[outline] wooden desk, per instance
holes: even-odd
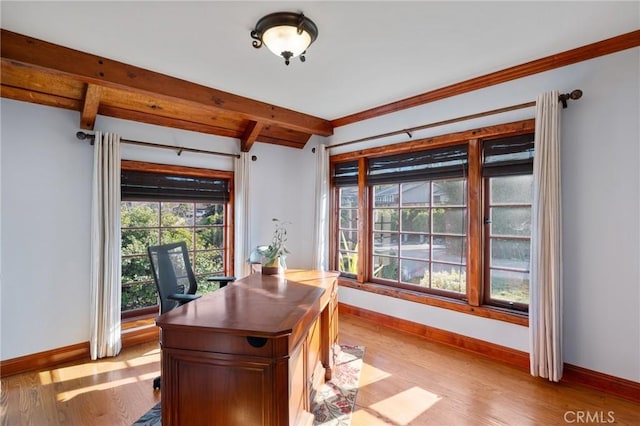
[[[161,402],[163,426],[178,425],[240,425],[299,426],[313,423],[310,406],[313,389],[330,377],[334,359],[333,349],[337,342],[337,273],[327,272],[292,270],[281,276],[254,274],[158,317],[156,323],[161,328],[162,372]]]

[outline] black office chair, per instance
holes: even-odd
[[[187,303],[200,297],[201,296],[195,294],[197,290],[197,283],[191,265],[187,247],[185,241],[148,247],[148,253],[152,268],[152,270],[158,293],[161,314],[165,313],[176,307]]]
[[[184,241],[148,247],[148,254],[159,297],[160,313],[162,314],[200,297],[195,294],[197,290],[197,282],[192,268],[186,243]],[[218,283],[221,289],[230,282],[235,281],[235,277],[229,276],[218,276],[207,279]],[[153,382],[153,389],[160,389],[160,377],[156,377]]]
[[[201,296],[195,294],[197,290],[197,283],[192,269],[186,244],[185,242],[177,242],[173,243],[148,247],[148,254],[152,269],[153,274],[157,289],[161,314],[200,297]],[[153,383],[153,389],[160,389],[160,377],[155,377]]]

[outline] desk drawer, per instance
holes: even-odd
[[[288,340],[288,336],[284,336],[272,339],[268,338],[256,338],[241,336],[237,336],[226,334],[217,334],[205,331],[193,330],[181,328],[179,329],[161,329],[161,344],[163,348],[170,348],[227,354],[254,356],[265,357],[283,356],[287,354]]]

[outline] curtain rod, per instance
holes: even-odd
[[[177,151],[177,155],[180,156],[182,152],[190,152],[214,155],[225,156],[229,157],[240,158],[240,154],[225,153],[198,149],[185,147],[178,147],[169,145],[165,145],[147,142],[143,142],[139,141],[124,139],[120,138],[120,142],[123,143],[165,149]],[[95,135],[87,133],[80,131],[76,132],[76,137],[81,140],[87,139],[91,141],[91,145],[95,145],[94,144]]]
[[[396,135],[406,133],[411,139],[413,131],[423,130],[428,128],[440,126],[482,117],[511,111],[535,106],[536,101],[519,104],[464,116],[405,129],[385,133],[345,142],[326,146],[326,149],[334,148],[357,143]],[[559,102],[562,102],[563,108],[567,108],[567,101],[581,99],[583,92],[577,89],[569,93],[559,95]]]

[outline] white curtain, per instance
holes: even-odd
[[[324,143],[316,145],[316,167],[315,190],[315,201],[314,240],[314,268],[321,270],[328,270],[328,255],[329,249],[328,244],[329,222],[329,151]]]
[[[90,320],[90,353],[93,360],[104,357],[117,355],[121,349],[121,233],[120,202],[120,136],[109,133],[95,132],[91,220],[91,263]]]
[[[540,95],[537,100],[536,109],[535,149],[533,182],[530,301],[529,321],[530,339],[530,366],[532,375],[547,378],[551,381],[559,381],[562,375],[563,365],[562,334],[562,233],[560,154],[560,108],[558,99],[559,91],[552,91]]]
[[[247,260],[250,254],[250,245],[249,190],[250,166],[250,155],[246,152],[242,152],[239,158],[235,159],[234,167],[235,211],[235,217],[234,221],[235,225],[235,255],[234,270],[235,276],[239,279],[244,277],[250,274],[251,270],[250,266]]]

